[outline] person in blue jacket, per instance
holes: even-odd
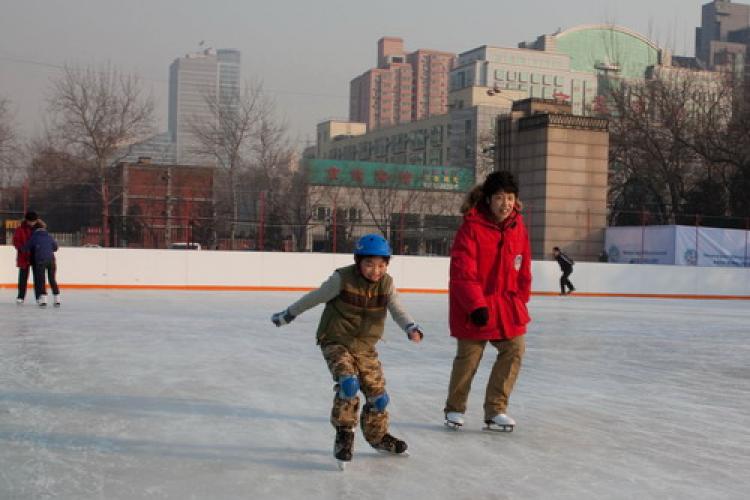
[[[47,303],[47,296],[45,278],[45,273],[49,280],[54,296],[54,303],[55,307],[60,307],[60,291],[56,279],[56,264],[55,253],[58,249],[58,245],[54,238],[50,235],[42,224],[35,224],[33,232],[30,239],[24,246],[24,250],[29,251],[32,256],[35,294],[37,303],[40,307],[46,307]]]

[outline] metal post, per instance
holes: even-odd
[[[102,212],[102,247],[109,247],[109,226],[108,222],[109,214],[109,201],[108,186],[105,180],[102,183],[103,211]]]
[[[25,215],[28,210],[29,188],[29,182],[27,178],[24,182],[23,187],[23,193],[22,197],[23,207],[23,213],[22,217],[25,216]]]
[[[743,263],[743,267],[747,267],[748,265],[748,234],[750,234],[750,217],[748,217],[744,220],[746,221],[745,242],[745,251]]]
[[[699,233],[700,215],[697,214],[695,220],[696,231],[695,242],[695,253],[696,251],[695,265],[698,266],[699,258],[699,251],[698,247],[699,241]]]
[[[645,253],[645,235],[646,217],[646,213],[645,208],[642,208],[641,220],[642,224],[642,231],[641,254],[641,259],[640,263],[644,263]]]
[[[591,209],[587,207],[587,222],[586,241],[584,242],[586,249],[586,253],[587,255],[590,251],[591,225]]]
[[[258,234],[258,250],[264,251],[265,225],[265,191],[260,191],[260,212]]]
[[[335,196],[333,202],[333,207],[331,220],[332,222],[332,235],[333,239],[332,244],[332,253],[336,253],[337,249],[337,201]]]

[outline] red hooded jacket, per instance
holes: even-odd
[[[17,267],[22,268],[29,267],[31,263],[30,261],[31,255],[29,251],[23,251],[23,247],[31,237],[34,229],[24,221],[14,230],[13,241],[14,246],[17,250]]]
[[[526,333],[526,324],[531,321],[525,304],[529,301],[531,286],[531,256],[528,234],[521,215],[516,209],[501,225],[493,222],[485,210],[475,207],[465,214],[464,220],[455,237],[451,251],[449,294],[449,319],[451,335],[459,339],[482,340],[494,340],[509,339]],[[480,307],[487,307],[489,311],[489,322],[481,328],[470,320],[470,313]]]

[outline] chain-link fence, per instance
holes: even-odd
[[[48,223],[48,229],[62,246],[102,246],[124,248],[160,248],[253,251],[283,251],[351,253],[358,237],[373,232],[385,235],[397,255],[447,256],[462,219],[460,215],[430,214],[396,211],[377,222],[360,209],[345,208],[326,210],[315,207],[307,211],[298,211],[294,220],[286,220],[277,213],[254,206],[252,214],[235,219],[219,211],[214,204],[181,206],[156,214],[143,213],[109,214],[104,225],[100,206],[93,202],[70,201],[38,215]],[[660,215],[646,211],[619,211],[616,216],[589,211],[544,211],[527,203],[523,211],[535,258],[549,258],[552,244],[562,247],[578,260],[607,260],[604,244],[604,220],[615,221],[617,225],[647,227],[667,223],[703,227],[714,227],[750,230],[750,218],[709,216],[698,214],[677,214],[669,221],[662,221]],[[23,217],[25,206],[18,204],[0,210],[0,221],[3,225],[2,243],[11,244],[13,232]],[[576,236],[558,240],[550,240],[550,228],[571,232]]]

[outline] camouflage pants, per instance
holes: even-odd
[[[353,429],[356,425],[360,401],[358,395],[351,399],[344,399],[339,396],[339,379],[343,376],[352,375],[358,378],[361,390],[367,400],[361,414],[360,423],[364,437],[370,443],[375,444],[380,442],[388,430],[389,417],[387,411],[377,412],[370,403],[385,393],[385,380],[377,352],[374,348],[366,351],[352,352],[343,345],[333,344],[321,347],[322,353],[331,374],[336,383],[334,387],[335,393],[330,422],[335,427],[343,426]]]

